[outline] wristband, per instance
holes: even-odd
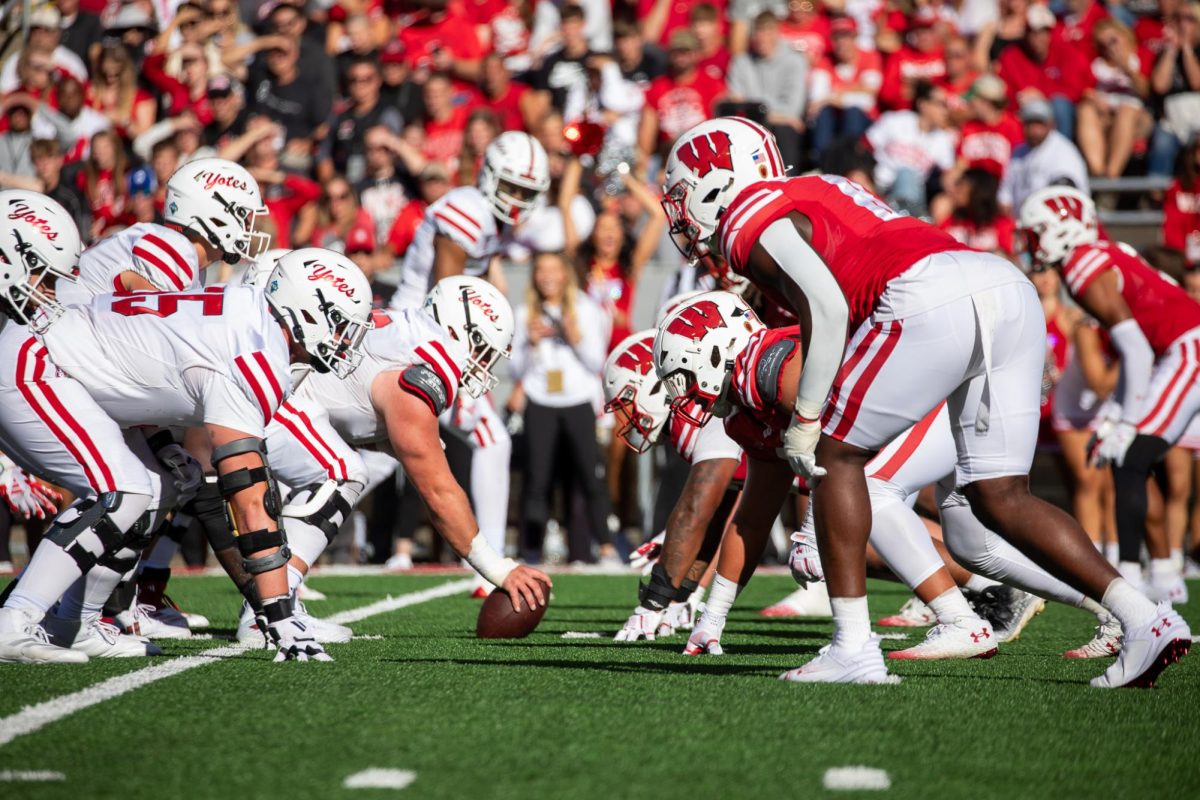
[[[486,580],[498,587],[502,586],[505,580],[517,564],[513,559],[503,557],[497,553],[485,539],[480,532],[472,539],[470,550],[464,557],[470,565]]]

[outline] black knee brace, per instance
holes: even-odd
[[[217,485],[220,495],[228,502],[234,495],[256,484],[262,483],[267,486],[263,501],[264,510],[272,520],[278,521],[282,506],[277,484],[268,465],[265,444],[261,439],[246,437],[215,448],[212,457],[214,467],[227,458],[254,452],[261,458],[261,467],[243,468],[217,477]],[[243,565],[247,572],[253,575],[268,572],[286,565],[291,555],[283,528],[272,531],[267,529],[239,533],[235,542],[243,558]],[[274,547],[280,548],[275,554],[253,559],[250,554]],[[228,526],[234,527],[231,519]]]
[[[120,507],[123,492],[107,492],[93,499],[85,499],[76,506],[77,516],[69,522],[61,522],[62,513],[53,522],[45,538],[59,546],[75,561],[81,572],[88,573],[102,556],[121,549],[126,536],[111,519],[110,513]]]
[[[649,584],[639,584],[639,602],[643,607],[655,610],[661,610],[665,608],[673,601],[677,599],[678,594],[681,590],[673,586],[664,566],[659,562],[654,565],[651,572]]]
[[[264,529],[240,534],[236,537],[236,542],[243,559],[243,568],[252,575],[265,573],[286,565],[291,555],[290,550],[287,546],[285,532],[280,528],[273,531]],[[253,553],[276,547],[280,548],[274,554],[257,558],[251,558]]]

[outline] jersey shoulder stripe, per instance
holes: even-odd
[[[720,234],[721,250],[727,260],[740,265],[740,258],[744,258],[743,249],[749,249],[740,247],[740,234],[747,224],[751,223],[759,213],[784,196],[782,189],[768,185],[762,185],[758,187],[752,187],[742,193],[726,211],[722,221]]]
[[[141,233],[131,244],[135,270],[158,288],[166,291],[186,289],[198,285],[199,263],[192,245],[181,233],[153,225],[153,229]]]
[[[283,398],[283,390],[278,379],[274,374],[266,357],[260,350],[235,357],[234,362],[244,382],[244,386],[249,390],[249,396],[256,402],[263,414],[263,425],[267,424],[275,414]]]
[[[1103,249],[1096,247],[1082,248],[1071,256],[1064,271],[1068,286],[1072,294],[1077,296],[1083,293],[1091,282],[1105,270],[1116,266],[1110,254]]]

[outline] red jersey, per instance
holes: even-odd
[[[1089,61],[1097,56],[1094,35],[1096,23],[1110,15],[1101,2],[1093,2],[1089,8],[1081,15],[1070,14],[1062,19],[1054,31],[1051,48],[1052,52],[1058,46],[1064,46],[1084,55]]]
[[[1102,241],[1076,248],[1064,263],[1062,271],[1069,290],[1076,299],[1080,298],[1092,281],[1109,269],[1117,271],[1120,292],[1134,319],[1144,334],[1157,357],[1161,357],[1173,342],[1186,333],[1200,326],[1200,305],[1194,301],[1175,283],[1149,265],[1128,245]]]
[[[725,82],[713,76],[709,71],[697,69],[691,79],[684,82],[670,76],[662,76],[652,81],[646,92],[645,105],[654,109],[658,117],[659,137],[664,144],[669,144],[692,127],[711,118],[716,101],[726,92]]]
[[[888,61],[879,95],[880,104],[891,110],[908,109],[912,107],[912,100],[904,96],[904,88],[921,79],[936,83],[945,76],[945,61],[940,51],[925,53],[905,47],[891,57]]]
[[[731,390],[737,410],[724,420],[726,432],[743,450],[749,457],[762,461],[778,461],[777,450],[783,446],[782,437],[790,422],[790,414],[779,408],[780,384],[786,366],[801,350],[801,335],[799,325],[785,328],[764,329],[754,334],[734,362]]]
[[[594,260],[588,269],[586,290],[589,296],[608,313],[612,321],[608,351],[610,352],[625,338],[633,333],[631,322],[636,287],[632,283],[619,265],[614,264],[597,268]]]
[[[996,72],[1007,84],[1011,100],[1015,100],[1019,92],[1028,88],[1035,88],[1047,97],[1062,95],[1074,102],[1079,102],[1085,89],[1090,88],[1093,82],[1090,60],[1078,50],[1068,47],[1051,47],[1045,62],[1034,61],[1020,44],[1013,44],[1005,48],[997,61]]]
[[[869,316],[890,281],[922,259],[936,253],[968,249],[948,234],[923,221],[899,214],[866,189],[843,177],[824,174],[753,183],[738,195],[725,212],[717,228],[722,253],[733,271],[744,275],[751,248],[770,224],[794,211],[808,216],[812,226],[811,244],[839,284],[849,306],[851,332]],[[790,305],[772,287],[760,287],[786,308]]]
[[[831,19],[823,14],[814,14],[806,24],[783,19],[779,24],[780,36],[786,44],[796,51],[806,56],[810,64],[820,64],[831,47]]]
[[[458,61],[473,61],[482,58],[485,53],[472,20],[459,5],[451,3],[445,12],[436,19],[429,13],[415,15],[398,29],[397,38],[404,46],[404,58],[412,68],[430,65],[435,51],[445,49]]]
[[[996,124],[988,124],[978,120],[970,120],[963,125],[958,151],[959,158],[969,164],[973,162],[994,161],[1005,169],[1011,159],[1013,150],[1024,141],[1023,127],[1017,118],[1010,113],[1006,113]]]
[[[1015,255],[1014,244],[1015,222],[1009,215],[999,215],[992,222],[982,225],[952,216],[940,223],[938,227],[949,234],[959,242],[973,249],[988,252],[1001,252],[1010,256]]]
[[[1163,244],[1184,254],[1189,265],[1200,263],[1200,179],[1186,188],[1178,178],[1170,187],[1164,201]]]

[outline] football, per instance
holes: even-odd
[[[523,600],[520,612],[514,611],[509,595],[501,590],[495,590],[484,600],[477,619],[476,634],[479,639],[510,639],[523,638],[533,631],[540,623],[546,612],[549,603],[532,609]]]

